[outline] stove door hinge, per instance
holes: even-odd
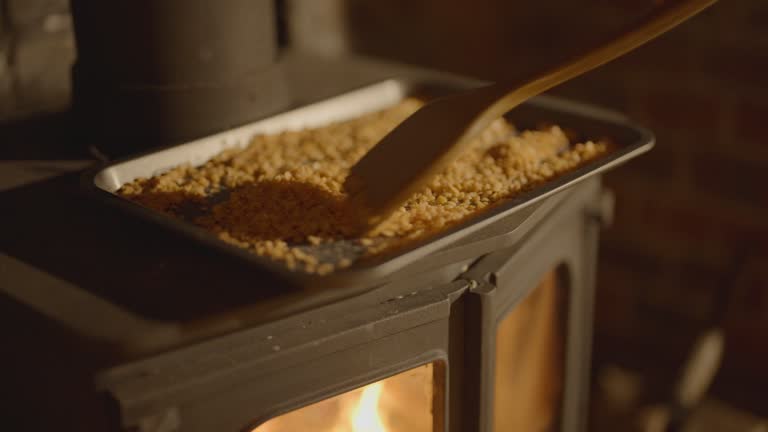
[[[488,294],[494,291],[497,287],[496,282],[496,273],[490,273],[485,276],[484,280],[479,280],[475,278],[463,278],[462,280],[467,283],[467,290],[472,293],[477,294]]]

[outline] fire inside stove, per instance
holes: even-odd
[[[497,323],[495,353],[493,431],[521,430],[551,430],[555,428],[560,414],[564,372],[564,333],[567,291],[556,270],[544,275],[535,289],[516,305]],[[250,432],[285,432],[310,429],[319,432],[439,432],[443,430],[444,396],[444,366],[442,362],[432,362],[278,416],[255,428]]]
[[[272,419],[252,430],[252,432],[283,432],[305,430],[309,424],[312,430],[320,432],[388,432],[399,431],[430,432],[434,431],[436,394],[436,384],[435,373],[437,368],[434,363],[429,363],[319,402],[304,407]]]

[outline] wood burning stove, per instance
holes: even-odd
[[[69,175],[4,192],[5,204],[27,212],[3,212],[3,225],[17,227],[3,236],[1,310],[7,324],[1,334],[7,348],[0,362],[8,376],[2,386],[2,416],[10,430],[189,431],[430,431],[583,430],[585,416],[597,234],[600,224],[610,218],[610,202],[596,175],[573,185],[579,175],[546,187],[526,206],[512,207],[482,227],[439,244],[377,279],[363,278],[352,284],[307,289],[210,244],[191,231],[171,231],[104,204],[82,189],[82,179],[93,181],[91,176]],[[332,60],[287,53],[280,63],[281,78],[297,106],[386,78],[458,80],[439,73],[358,58]],[[635,146],[610,161],[616,164],[650,147],[653,136],[631,126],[619,115],[544,97],[539,103],[561,106],[567,112],[586,111],[608,129],[584,130],[633,140]]]
[[[6,270],[35,284],[8,289],[13,300],[33,307],[35,311],[4,301],[22,332],[5,332],[15,349],[3,358],[18,376],[3,389],[16,395],[9,405],[20,427],[56,423],[60,430],[121,430],[152,431],[270,431],[295,430],[297,420],[313,430],[504,430],[509,424],[518,427],[539,426],[552,430],[579,430],[584,421],[596,237],[604,212],[598,179],[593,179],[553,197],[468,240],[491,236],[504,240],[504,247],[475,260],[466,260],[392,282],[361,295],[273,319],[282,309],[295,309],[302,296],[294,296],[290,303],[248,304],[186,322],[152,320],[52,276],[41,275],[17,259],[5,260]],[[385,429],[377,428],[369,410],[374,410]],[[224,287],[215,287],[221,296],[228,295]],[[46,363],[51,371],[36,373]],[[38,410],[46,416],[29,417]],[[332,422],[335,429],[319,428]]]

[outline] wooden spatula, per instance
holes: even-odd
[[[344,186],[351,199],[361,210],[361,227],[371,228],[380,222],[406,201],[411,195],[427,185],[432,178],[449,164],[460,154],[475,135],[510,110],[528,99],[631,51],[672,28],[714,3],[717,0],[672,0],[657,8],[647,17],[615,39],[555,68],[518,83],[497,83],[439,99],[427,104],[392,131],[354,166]]]

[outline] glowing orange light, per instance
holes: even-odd
[[[252,432],[291,432],[308,430],[320,432],[433,432],[433,411],[434,371],[433,364],[429,363],[389,377],[377,382],[325,399],[273,418],[249,431]]]
[[[351,420],[353,428],[353,432],[387,432],[384,426],[379,413],[379,401],[382,390],[382,382],[377,382],[364,388],[359,400],[357,407],[353,410]]]

